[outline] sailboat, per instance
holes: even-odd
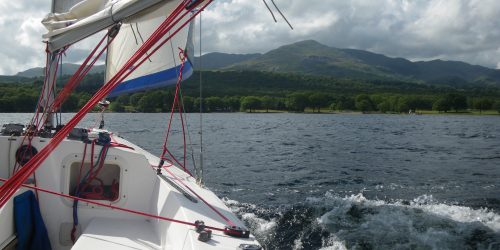
[[[80,121],[96,106],[105,109],[108,103],[104,98],[170,85],[176,85],[176,94],[170,118],[177,117],[182,120],[182,103],[179,96],[180,83],[194,72],[189,60],[192,49],[193,19],[213,1],[205,0],[52,0],[52,10],[42,22],[48,31],[43,37],[46,44],[47,57],[44,83],[35,113],[29,124],[7,124],[2,127],[0,139],[0,249],[263,249],[248,229],[214,193],[203,186],[198,175],[193,175],[186,166],[186,157],[177,159],[168,149],[168,136],[171,131],[167,129],[162,156],[156,156],[106,129],[103,118],[95,128],[76,128]],[[59,114],[62,103],[104,53],[106,56],[106,78],[103,85],[80,111],[63,125]],[[62,57],[71,46],[78,46],[78,42],[98,35],[104,35],[79,69],[58,92],[55,86]]]

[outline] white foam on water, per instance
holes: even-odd
[[[270,220],[270,221],[260,218],[256,215],[253,213],[245,213],[241,215],[243,220],[253,229],[251,233],[258,235],[265,235],[269,234],[273,232],[275,227],[276,227],[276,221],[274,220]]]
[[[339,239],[333,234],[325,240],[324,238],[322,244],[325,247],[323,247],[318,250],[347,250],[347,247],[345,246],[345,242]]]
[[[300,239],[295,239],[293,244],[293,248],[291,249],[296,250],[300,250],[304,249],[302,242],[302,240]]]
[[[360,247],[364,244],[377,249],[392,248],[412,248],[424,246],[433,249],[453,249],[468,246],[472,248],[485,249],[500,242],[500,215],[486,209],[474,209],[462,206],[445,204],[436,202],[432,196],[426,195],[420,196],[409,202],[398,201],[392,202],[366,199],[362,194],[340,197],[328,192],[323,199],[311,198],[306,201],[315,204],[333,208],[318,218],[318,222],[328,228],[329,231],[339,239],[351,242],[350,247]]]
[[[432,196],[424,195],[416,198],[411,202],[410,207],[419,208],[428,213],[438,215],[452,220],[457,222],[470,223],[478,222],[490,228],[495,232],[500,232],[500,215],[493,212],[486,208],[478,209],[472,209],[472,208],[454,205],[449,205],[435,202]]]
[[[345,246],[345,242],[340,240],[333,234],[328,237],[324,239],[322,239],[322,247],[318,249],[321,250],[347,250],[347,247]],[[303,241],[302,237],[295,239],[293,245],[293,250],[306,250],[306,249],[303,245]]]
[[[347,248],[344,244],[343,242],[334,242],[336,243],[332,243],[332,245],[325,247],[320,248],[319,250],[347,250]]]
[[[226,198],[222,198],[223,202],[232,210],[232,212],[240,215],[244,223],[250,228],[253,235],[260,239],[265,239],[271,234],[275,231],[276,223],[276,219],[267,220],[259,217],[251,211],[257,212],[259,209],[256,205],[247,203],[241,203],[237,201]]]
[[[318,217],[309,224],[304,224],[300,221],[289,220],[283,221],[282,215],[289,214],[294,218],[294,210],[286,210],[282,213],[272,208],[264,209],[253,204],[243,203],[234,200],[224,199],[225,203],[242,218],[262,244],[277,244],[272,239],[280,239],[281,232],[275,231],[282,226],[277,223],[298,223],[297,228],[302,228],[294,238],[290,238],[289,242],[283,241],[279,244],[290,244],[291,249],[306,249],[313,244],[317,249],[328,250],[361,249],[367,248],[376,249],[469,249],[500,249],[500,215],[487,209],[475,209],[454,204],[447,204],[438,202],[430,195],[424,195],[417,197],[411,201],[397,201],[389,202],[381,200],[369,200],[360,193],[343,197],[328,192],[322,197],[308,197],[304,204],[318,212]],[[316,238],[321,231],[321,242],[311,242],[309,238],[313,232]],[[302,209],[297,209],[296,213],[303,213]],[[326,229],[327,234],[323,235]]]
[[[228,206],[233,206],[238,205],[241,203],[235,200],[232,200],[225,197],[222,199],[224,203]]]

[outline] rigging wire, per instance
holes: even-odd
[[[184,102],[181,86],[179,86],[179,97],[180,110],[184,115],[186,121],[186,125],[185,129],[188,136],[188,145],[190,149],[190,151],[191,157],[195,172],[195,175],[197,175],[198,169],[197,171],[197,167],[194,156],[194,149],[193,149],[191,137],[189,128],[189,124],[187,120],[187,115],[185,107]],[[181,72],[177,69],[177,63],[174,51],[173,42],[174,41],[170,40],[170,44],[172,55],[172,60],[174,64],[176,71],[178,78]],[[186,143],[185,139],[183,143]],[[186,59],[189,61],[189,58]],[[183,157],[186,158],[186,156]],[[170,31],[169,34],[170,36]],[[181,117],[182,119],[182,114]],[[183,128],[184,130],[184,125]]]
[[[190,152],[191,158],[195,172],[196,179],[198,179],[199,173],[199,172],[194,155],[194,150],[191,138],[191,134],[189,128],[188,116],[186,112],[182,90],[181,86],[179,86],[179,95],[180,107],[181,111],[184,115],[184,118],[186,122],[186,126],[185,127],[188,138],[188,145]],[[170,44],[172,57],[173,62],[177,72],[176,71],[178,78],[181,72],[177,71],[177,64],[172,40],[170,40]],[[192,63],[187,55],[190,53],[187,53],[186,58],[189,63]],[[184,140],[184,143],[186,143],[186,140]],[[181,120],[182,118],[182,113],[181,115]],[[183,128],[184,130],[184,125]]]
[[[132,23],[129,24],[132,31],[132,33],[134,37],[136,45],[139,45],[138,40],[133,27]]]
[[[186,129],[188,138],[188,142],[189,146],[191,159],[193,164],[193,166],[196,172],[195,174],[198,176],[198,169],[195,158],[194,154],[194,150],[192,142],[190,130],[189,129],[188,116],[185,110],[183,100],[183,96],[181,91],[180,96],[181,100],[181,104],[183,108],[184,115],[186,122]]]
[[[277,5],[275,4],[274,0],[271,0],[272,3],[275,7],[279,13],[289,26],[293,31],[294,28],[293,27],[285,16],[281,11]]]
[[[176,86],[174,98],[170,114],[170,117],[168,121],[168,126],[166,131],[165,138],[163,145],[163,151],[160,157],[161,160],[158,167],[159,170],[164,163],[164,160],[169,160],[164,156],[167,152],[171,158],[178,164],[183,168],[183,170],[191,176],[194,176],[190,172],[186,167],[186,158],[187,152],[184,122],[182,114],[183,113],[179,98],[180,87],[183,77],[183,71],[185,63],[187,56],[185,50],[179,48],[179,58],[181,59],[181,63],[177,81]],[[182,165],[168,149],[167,146],[168,139],[170,134],[173,117],[176,107],[179,112],[182,129],[183,140],[184,144],[183,147],[184,151],[183,160],[184,160]]]
[[[264,3],[266,7],[270,13],[275,23],[277,23],[277,19],[276,19],[274,14],[269,6],[265,0],[263,0]]]
[[[62,113],[62,103],[57,112],[56,110],[56,122],[57,126],[60,126],[62,123],[62,117],[60,117]],[[60,71],[59,79],[62,83],[63,79],[63,59],[61,55],[60,66]],[[58,116],[59,113],[59,118]],[[57,88],[57,85],[56,86]]]
[[[197,181],[199,185],[203,186],[204,176],[203,151],[204,150],[203,145],[203,91],[202,68],[202,11],[200,11],[199,14],[199,69],[199,74],[200,96],[199,111],[200,133],[200,149],[199,170],[198,177]]]
[[[142,43],[143,44],[144,44],[144,40],[141,34],[139,29],[138,22],[135,23],[135,24],[137,31],[138,34],[140,39],[141,39]],[[150,57],[148,57],[148,61],[152,63],[152,61]],[[150,55],[147,53],[146,51],[146,55]],[[135,37],[135,32],[134,35]],[[169,33],[170,35],[170,32]]]
[[[187,120],[187,115],[185,107],[184,102],[181,86],[179,85],[179,98],[180,111],[179,109],[181,120],[182,122],[183,116],[182,114],[184,114],[184,118],[186,121],[186,127],[182,126],[183,131],[185,129],[188,136],[188,139],[191,157],[195,172],[195,175],[197,175],[197,168],[194,156],[194,151],[192,145],[191,137],[189,128],[189,124]],[[182,68],[177,71],[177,64],[174,51],[173,42],[174,41],[170,40],[170,45],[172,54],[172,58],[175,68],[177,72],[177,76],[182,76],[182,71],[181,73],[184,63],[183,61],[182,63]],[[184,153],[184,165],[186,165],[185,160],[186,162],[186,153]],[[186,147],[186,141],[184,138],[184,147]],[[189,59],[186,53],[186,58],[189,63]],[[169,30],[169,34],[170,36],[170,32]]]
[[[288,25],[292,30],[294,29],[293,27],[286,17],[282,12],[274,1],[275,0],[270,0],[273,5],[284,20],[285,20]],[[266,1],[267,0],[263,0],[264,3],[266,7],[270,13],[274,21],[277,22],[277,20],[273,12],[270,7]]]

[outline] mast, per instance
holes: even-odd
[[[51,106],[54,101],[55,97],[56,88],[57,72],[59,60],[58,59],[58,51],[52,52],[48,55],[49,60],[48,61],[46,73],[47,73],[45,86],[42,96],[41,108],[45,111]],[[55,128],[55,117],[53,112],[49,110],[47,117],[46,124],[43,125],[49,129]]]
[[[55,98],[56,84],[57,77],[58,59],[57,55],[58,53],[58,49],[57,51],[53,51],[48,54],[48,59],[45,72],[46,76],[46,82],[43,84],[46,84],[44,90],[41,94],[42,95],[41,102],[41,107],[44,111],[49,108],[52,104]],[[47,128],[51,129],[55,127],[55,120],[54,113],[49,111],[45,126]],[[56,0],[51,0],[51,13],[55,13]]]

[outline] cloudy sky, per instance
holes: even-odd
[[[395,57],[402,57],[414,60],[430,60],[434,59],[457,60],[500,69],[500,2],[496,0],[274,0],[294,26],[293,32],[276,12],[278,23],[275,23],[261,0],[215,0],[212,6],[203,13],[203,30],[202,34],[203,52],[251,53],[268,51],[279,46],[307,39],[313,39],[332,47],[362,49]],[[0,74],[13,74],[31,67],[42,66],[44,58],[44,46],[41,42],[41,35],[45,31],[40,21],[49,9],[50,0],[17,0],[13,1],[1,0],[0,5],[0,30],[2,35],[0,50]],[[85,49],[90,48],[92,42],[77,45],[79,49],[68,55],[64,62],[78,61],[83,57]]]

